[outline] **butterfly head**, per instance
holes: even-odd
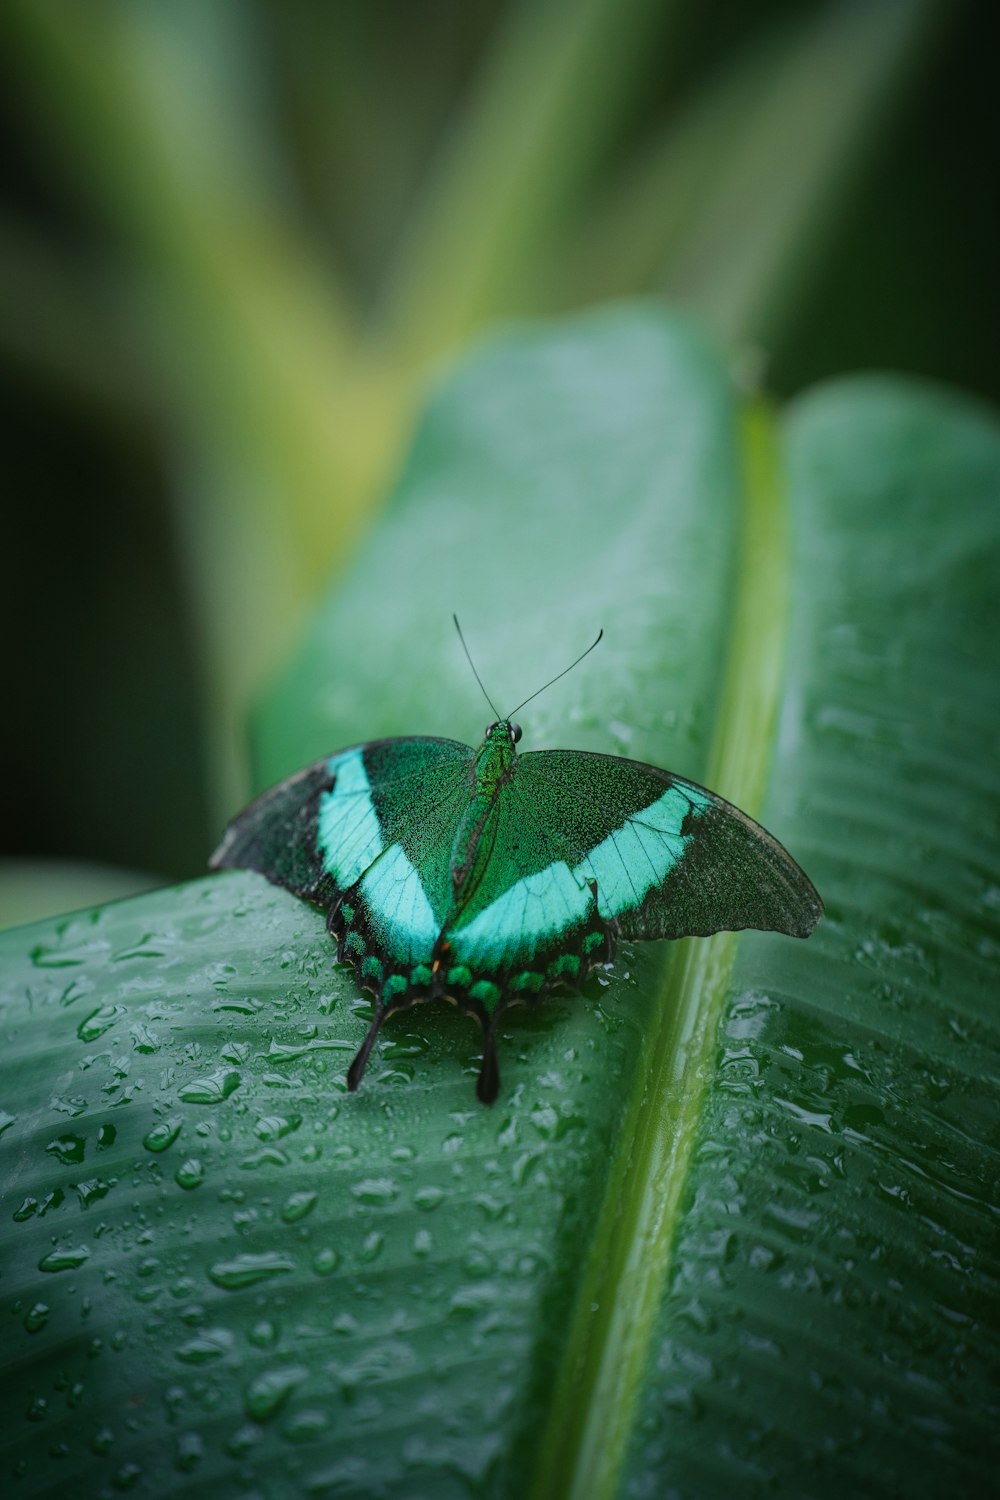
[[[511,719],[495,721],[488,726],[485,735],[487,742],[494,744],[499,743],[514,746],[520,741],[522,734],[521,726]]]

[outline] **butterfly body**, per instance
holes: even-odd
[[[521,730],[511,720],[491,723],[478,750],[450,739],[410,738],[369,742],[329,756],[266,793],[234,820],[211,861],[213,868],[252,868],[325,910],[339,954],[376,998],[376,1018],[347,1078],[355,1089],[382,1023],[391,1012],[427,999],[448,998],[476,1016],[484,1032],[484,1059],[477,1092],[487,1103],[499,1087],[495,1050],[496,1024],[508,1004],[536,1001],[557,984],[579,985],[594,965],[612,960],[618,936],[662,939],[752,926],[806,937],[823,909],[815,890],[787,852],[759,826],[711,792],[654,767],[609,756],[570,751],[516,752]]]

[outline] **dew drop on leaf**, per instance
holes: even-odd
[[[198,1158],[188,1158],[178,1166],[175,1175],[175,1180],[182,1189],[191,1190],[201,1185],[205,1176],[203,1164]]]
[[[175,1352],[176,1358],[186,1364],[201,1365],[213,1362],[225,1356],[231,1348],[234,1342],[233,1335],[225,1328],[211,1328],[203,1331],[177,1348]]]
[[[234,1069],[226,1069],[220,1068],[209,1075],[192,1081],[182,1086],[178,1092],[179,1098],[184,1102],[210,1105],[220,1103],[229,1097],[240,1084],[242,1076]]]
[[[115,1024],[117,1020],[125,1014],[125,1006],[107,1005],[98,1008],[81,1021],[77,1029],[77,1038],[86,1043],[91,1043],[97,1040]]]
[[[39,1261],[38,1266],[39,1270],[52,1273],[76,1269],[88,1259],[91,1253],[88,1247],[81,1246],[73,1248],[68,1247],[54,1250],[50,1252]]]
[[[417,1208],[426,1211],[437,1209],[445,1199],[446,1193],[441,1187],[434,1185],[428,1185],[417,1190],[414,1196],[414,1203]]]
[[[252,1380],[244,1392],[244,1405],[247,1415],[254,1421],[261,1423],[269,1420],[278,1412],[293,1390],[307,1378],[308,1372],[305,1366],[290,1365],[263,1372]]]
[[[40,1301],[33,1304],[25,1316],[23,1322],[24,1328],[30,1333],[38,1332],[46,1326],[50,1315],[50,1309],[48,1305]]]
[[[162,1120],[147,1132],[143,1139],[143,1144],[146,1149],[155,1153],[160,1153],[168,1149],[179,1136],[182,1126],[181,1120]]]
[[[318,1195],[316,1191],[306,1190],[300,1190],[289,1195],[281,1209],[281,1217],[284,1223],[295,1223],[306,1217],[314,1208],[318,1200]]]
[[[85,1150],[85,1137],[69,1134],[53,1140],[46,1145],[45,1150],[64,1164],[80,1163],[84,1160]]]
[[[226,1261],[215,1262],[208,1271],[209,1280],[224,1290],[238,1290],[273,1278],[278,1275],[294,1270],[294,1262],[271,1252],[242,1254]]]

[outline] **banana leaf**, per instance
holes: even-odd
[[[524,749],[560,745],[634,755],[714,786],[773,829],[820,887],[828,913],[808,943],[756,934],[623,947],[612,970],[503,1024],[501,1099],[488,1109],[474,1099],[479,1034],[448,1007],[422,1007],[387,1024],[360,1092],[347,1094],[344,1074],[372,1014],[314,911],[250,873],[225,874],[0,934],[0,1281],[6,1325],[0,1356],[0,1469],[14,1493],[148,1496],[673,1497],[986,1492],[997,1465],[997,960],[1000,878],[996,830],[1000,435],[990,414],[947,392],[883,377],[847,379],[806,395],[779,419],[741,392],[699,330],[649,304],[509,332],[469,358],[432,396],[390,503],[254,724],[251,747],[259,786],[340,745],[389,733],[435,733],[476,742],[488,716],[449,622],[457,610],[490,693],[504,709],[563,667],[604,626],[602,647],[523,713]]]

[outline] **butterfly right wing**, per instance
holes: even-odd
[[[645,939],[674,938],[753,928],[804,937],[812,931],[824,908],[815,888],[793,858],[765,829],[713,792],[656,767],[590,752],[555,751],[530,752],[518,758],[518,782],[544,817],[551,841],[576,879],[596,885],[598,910],[624,937]]]

